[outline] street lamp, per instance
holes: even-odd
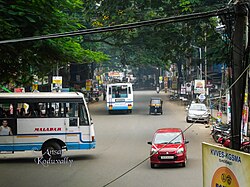
[[[201,55],[201,47],[196,47],[198,46],[190,45],[193,47],[199,49],[199,53],[200,67],[198,68],[200,71],[200,80],[202,80],[202,68]]]

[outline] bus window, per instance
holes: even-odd
[[[76,103],[70,103],[69,106],[68,117],[69,115],[69,126],[77,126],[78,109],[78,104]]]
[[[120,94],[122,98],[127,98],[128,96],[127,90],[127,86],[122,86],[120,89]]]
[[[12,134],[9,135],[16,135],[17,133],[16,122],[15,118],[17,113],[17,108],[15,104],[9,103],[3,103],[5,104],[0,104],[0,106],[1,110],[0,108],[1,113],[0,120],[0,126],[1,126],[3,121],[7,121],[7,125],[11,130]]]
[[[131,87],[129,87],[129,94],[131,94]]]
[[[89,125],[87,113],[86,108],[85,109],[84,105],[80,104],[79,107],[79,120],[80,118],[79,124],[80,126],[84,126]]]

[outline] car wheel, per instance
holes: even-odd
[[[155,164],[151,163],[151,168],[155,168]]]
[[[190,123],[190,119],[189,121],[187,116],[186,118],[186,122],[189,123]]]

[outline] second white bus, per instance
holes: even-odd
[[[133,88],[131,83],[114,83],[112,84],[107,84],[107,111],[108,109],[109,113],[112,113],[112,111],[127,111],[127,113],[132,113],[133,105]]]

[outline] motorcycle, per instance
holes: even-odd
[[[230,122],[229,124],[222,124],[218,122],[214,123],[212,125],[210,134],[213,138],[215,142],[218,142],[218,138],[221,136],[222,132],[224,132],[230,130],[231,126]]]
[[[230,148],[231,139],[230,141],[231,137],[230,132],[230,130],[226,131],[222,131],[220,135],[218,135],[218,139],[217,142],[221,144],[225,147]]]
[[[177,100],[178,98],[178,94],[173,94],[175,95],[170,95],[169,98],[171,100]]]
[[[222,144],[225,147],[230,148],[231,142],[231,136],[229,134],[231,133],[228,131],[224,132],[218,139],[218,143]],[[250,141],[244,141],[241,143],[240,150],[247,153],[250,153]]]
[[[158,86],[157,86],[156,91],[158,95],[160,91],[160,90]]]

